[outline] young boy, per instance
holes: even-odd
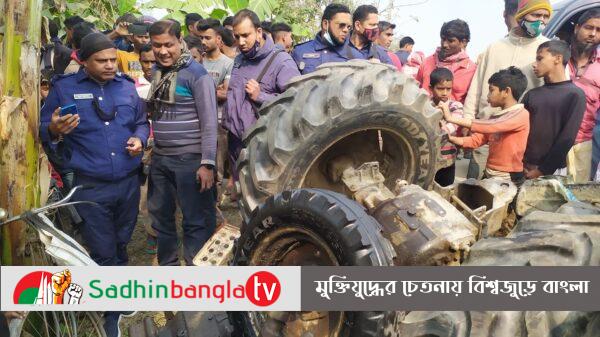
[[[518,104],[518,100],[527,87],[527,78],[517,67],[511,67],[493,74],[488,81],[489,86],[488,101],[492,107],[500,107],[502,111],[488,120],[475,120],[453,117],[447,105],[441,102],[440,107],[444,113],[444,117],[449,123],[453,123],[471,130],[472,135],[468,137],[449,137],[451,142],[468,149],[474,149],[489,143],[489,155],[487,160],[484,178],[490,178],[494,177],[512,180],[515,184],[519,185],[524,181],[523,166],[523,158],[527,143],[527,139],[529,132],[529,114],[522,104]]]
[[[531,132],[528,139],[527,148],[524,159],[526,179],[534,179],[544,175],[559,174],[564,175],[567,155],[574,143],[586,109],[586,98],[583,91],[566,78],[565,67],[571,55],[570,49],[567,43],[553,40],[541,44],[538,49],[534,69],[536,76],[544,78],[545,84],[541,87],[534,89],[527,93],[523,99],[524,106],[530,113]]]
[[[438,106],[442,103],[447,104],[449,112],[454,117],[463,118],[463,107],[461,103],[450,99],[452,94],[454,77],[452,72],[446,68],[435,68],[430,74],[429,78],[430,90],[432,97],[432,102],[434,106]],[[435,180],[440,186],[445,187],[453,184],[455,179],[455,163],[457,148],[452,143],[448,143],[442,146],[441,151],[442,157],[452,161],[452,165],[442,169],[436,173]],[[459,128],[457,125],[442,121],[442,129],[450,136],[456,135]]]

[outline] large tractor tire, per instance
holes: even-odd
[[[269,197],[282,191],[300,188],[319,188],[350,195],[341,181],[332,181],[330,164],[337,158],[349,158],[356,167],[366,162],[378,161],[388,187],[392,189],[397,178],[428,188],[438,169],[448,164],[439,159],[441,135],[439,124],[441,113],[431,105],[427,92],[418,88],[417,82],[389,66],[361,60],[355,60],[350,62],[326,64],[313,73],[293,79],[287,90],[276,99],[262,107],[259,119],[253,129],[249,130],[244,140],[245,147],[242,151],[238,163],[243,210],[246,221],[251,212]]]
[[[534,212],[522,219],[510,234],[505,238],[488,238],[479,241],[472,246],[469,256],[463,265],[472,266],[600,266],[600,214],[585,214],[590,208],[577,205],[580,211],[578,215],[571,214],[573,207],[562,207],[557,213],[543,212]],[[471,311],[469,312],[419,312],[401,313],[401,319],[397,320],[395,326],[387,326],[385,337],[414,336],[447,337],[535,337],[540,336],[583,337],[600,335],[600,312],[554,311],[489,311],[485,312]]]
[[[389,241],[382,236],[380,225],[357,203],[338,193],[315,189],[299,189],[278,194],[269,198],[254,211],[251,221],[242,228],[242,234],[237,243],[234,258],[234,265],[252,266],[256,265],[279,266],[393,266],[394,250]],[[236,328],[236,336],[251,337],[299,337],[303,336],[326,337],[359,337],[380,336],[385,321],[383,312],[232,312],[232,320]]]

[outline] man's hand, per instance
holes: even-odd
[[[252,79],[246,83],[245,88],[246,92],[252,100],[256,102],[258,99],[260,92],[260,85],[256,80]]]
[[[116,26],[114,30],[113,30],[109,33],[107,35],[111,40],[115,40],[118,38],[131,35],[129,32],[128,26],[131,24],[127,22],[121,22]]]
[[[538,168],[535,168],[530,170],[526,169],[524,171],[525,175],[527,179],[535,179],[540,177],[544,175]]]
[[[227,94],[227,89],[226,89],[224,84],[220,84],[222,85],[217,86],[217,92],[216,90],[218,100],[221,101],[222,101],[226,100]]]
[[[60,107],[53,112],[50,123],[49,128],[50,133],[56,137],[68,134],[74,130],[80,123],[80,119],[78,114],[68,114],[61,117],[59,114],[61,109]]]
[[[141,154],[143,150],[143,147],[142,142],[139,138],[135,137],[131,137],[127,142],[127,146],[126,148],[130,155],[131,156],[133,157]]]
[[[122,37],[131,35],[128,28],[130,24],[129,22],[122,22],[118,24],[114,31],[117,34]]]
[[[201,185],[200,192],[203,192],[209,189],[213,186],[214,182],[214,170],[210,169],[203,165],[201,165],[197,172],[197,179]]]

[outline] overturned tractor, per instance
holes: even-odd
[[[528,182],[517,195],[517,188],[509,181],[490,180],[462,182],[446,188],[433,185],[436,171],[448,165],[439,154],[443,137],[439,125],[441,113],[432,106],[426,93],[411,79],[384,65],[359,60],[345,63],[324,65],[314,73],[294,79],[286,92],[262,108],[256,126],[247,133],[239,164],[241,200],[244,223],[240,232],[231,227],[224,227],[209,241],[195,259],[197,265],[215,265],[231,263],[235,265],[386,266],[490,265],[495,266],[598,266],[600,262],[600,188],[596,185],[566,185],[555,179]],[[594,336],[600,335],[600,317],[595,313],[564,312],[349,312],[237,312],[226,315],[211,313],[197,314],[218,327],[212,335],[204,328],[205,336],[275,337],[442,336],[470,337],[549,336]],[[190,313],[180,313],[170,326],[194,319]]]

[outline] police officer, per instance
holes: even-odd
[[[352,17],[353,27],[352,34],[349,39],[349,49],[353,58],[371,60],[379,60],[380,63],[393,64],[387,52],[383,47],[379,46],[375,43],[380,33],[378,25],[379,23],[379,17],[377,8],[371,5],[362,5],[357,7]]]
[[[138,96],[132,78],[116,73],[116,49],[112,41],[102,33],[92,33],[82,39],[79,54],[84,66],[76,73],[57,77],[52,80],[53,86],[41,111],[40,135],[42,140],[55,146],[62,140],[65,165],[75,172],[74,185],[91,185],[90,189],[79,191],[74,195],[74,201],[94,201],[100,206],[78,205],[77,209],[84,221],[80,232],[93,260],[100,265],[127,265],[128,259],[126,247],[130,240],[137,219],[140,196],[140,175],[141,154],[150,133],[144,106]],[[108,336],[118,336],[118,313],[106,313],[105,318],[105,328]]]
[[[331,62],[344,62],[353,58],[347,49],[348,45],[348,38],[352,25],[352,17],[349,8],[345,5],[333,3],[327,6],[322,17],[321,27],[321,31],[316,35],[315,39],[296,46],[292,54],[293,59],[295,60],[302,74],[313,73],[320,64]]]

